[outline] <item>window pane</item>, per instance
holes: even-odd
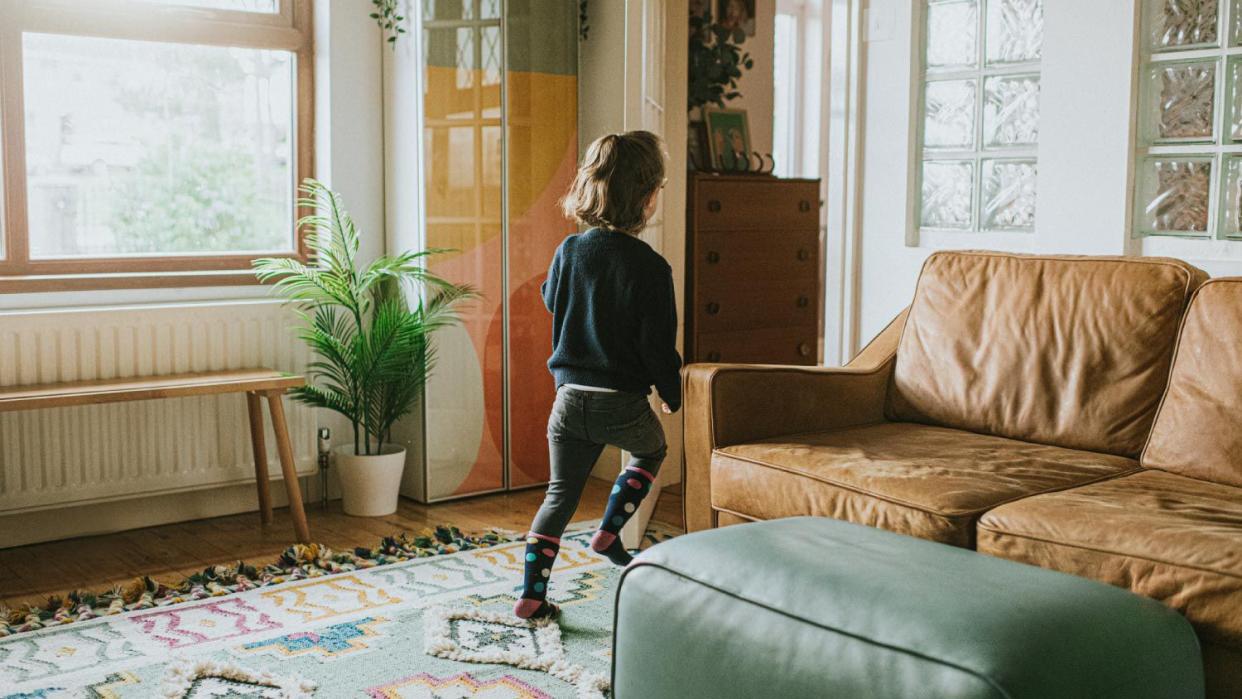
[[[984,118],[985,146],[990,147],[1035,146],[1038,142],[1040,111],[1039,95],[1040,91],[1040,75],[1004,76],[988,78],[985,84]]]
[[[925,88],[924,147],[931,148],[969,149],[975,146],[975,105],[977,84],[975,80],[929,81]]]
[[[1036,160],[983,160],[982,165],[982,205],[983,228],[990,230],[1032,230],[1035,224],[1037,171]]]
[[[211,9],[268,13],[276,13],[279,9],[279,0],[144,0],[147,2],[151,2],[163,5],[173,5],[197,7]]]
[[[1222,235],[1227,238],[1236,239],[1242,237],[1242,156],[1236,155],[1227,155],[1224,159],[1225,180],[1221,193],[1224,208],[1223,213],[1223,219],[1220,225]]]
[[[1181,49],[1218,44],[1219,0],[1196,0],[1190,3],[1183,0],[1147,0],[1147,5],[1150,49],[1157,50]]]
[[[289,52],[37,34],[23,35],[30,248],[33,258],[165,254],[206,254],[292,251],[294,58]]]
[[[773,112],[773,153],[775,161],[775,174],[785,177],[794,176],[796,112],[797,100],[795,92],[797,49],[797,16],[778,12],[775,17],[775,36],[773,60],[774,89]]]
[[[1149,157],[1142,163],[1139,174],[1140,189],[1138,198],[1141,208],[1139,225],[1144,233],[1155,235],[1204,235],[1209,231],[1212,170],[1213,162],[1212,156]]]
[[[1019,63],[1039,60],[1042,54],[1043,20],[1042,0],[989,0],[987,8],[987,27],[986,31],[987,59],[989,64],[1004,64]]]
[[[923,165],[920,208],[921,212],[920,222],[923,227],[946,229],[969,229],[972,224],[974,185],[974,161],[924,161]]]
[[[1234,55],[1227,59],[1227,71],[1226,75],[1225,98],[1222,108],[1228,110],[1226,120],[1225,136],[1229,143],[1242,143],[1242,57]],[[1242,13],[1242,7],[1238,10]]]
[[[975,0],[930,4],[927,9],[926,65],[930,69],[974,67],[978,63],[977,8]]]
[[[1217,62],[1179,62],[1155,64],[1147,73],[1149,98],[1144,105],[1147,128],[1146,140],[1150,142],[1159,141],[1211,141],[1215,139]]]

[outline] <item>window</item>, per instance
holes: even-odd
[[[108,285],[235,283],[248,280],[251,259],[261,256],[305,256],[295,231],[297,181],[311,174],[310,0],[94,0],[90,4],[63,0],[0,0],[0,121],[4,127],[2,184],[7,205],[0,214],[0,290],[86,288],[106,277]]]
[[[822,0],[778,0],[776,6],[773,66],[774,82],[773,153],[775,163],[775,174],[785,177],[819,177],[820,134],[822,41]]]
[[[1195,3],[1172,0],[1145,0],[1142,37],[1143,59],[1140,75],[1139,138],[1135,224],[1135,235],[1242,239],[1242,24],[1242,1],[1206,0]]]
[[[1032,232],[1036,217],[1037,151],[1040,113],[1039,102],[1043,15],[1042,0],[924,0],[924,34],[919,116],[918,225],[921,230]]]

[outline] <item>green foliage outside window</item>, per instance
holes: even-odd
[[[291,247],[290,211],[285,209],[280,200],[270,202],[263,193],[271,189],[262,182],[253,156],[242,148],[196,143],[181,145],[167,143],[143,155],[132,172],[122,178],[114,193],[112,227],[116,234],[117,251],[124,253],[210,252],[214,254],[253,250],[285,251]]]

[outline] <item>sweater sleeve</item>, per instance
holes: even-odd
[[[639,345],[644,365],[649,373],[662,400],[675,412],[680,408],[682,397],[680,371],[682,360],[676,348],[677,330],[677,313],[674,287],[671,272],[667,267],[664,272],[652,286],[644,304],[646,311],[641,318],[639,333]]]
[[[562,247],[558,247],[550,264],[547,276],[541,286],[541,294],[546,307],[549,312],[554,312],[554,305],[559,277]]]

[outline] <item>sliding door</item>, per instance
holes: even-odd
[[[572,0],[422,0],[424,164],[423,162],[424,236],[426,247],[452,249],[436,260],[433,270],[451,280],[474,285],[482,295],[463,315],[463,326],[438,335],[435,373],[427,388],[425,411],[425,498],[435,500],[541,483],[549,478],[544,428],[554,389],[544,363],[550,351],[551,323],[538,291],[556,245],[573,226],[559,214],[558,200],[567,187],[576,164],[577,66],[577,3]]]
[[[503,414],[504,364],[502,333],[504,313],[503,158],[503,25],[501,0],[423,0],[423,32],[425,69],[423,101],[425,246],[452,250],[436,259],[434,271],[449,280],[472,285],[482,296],[464,311],[462,327],[438,334],[435,371],[426,391],[426,459],[428,500],[505,487]]]
[[[560,213],[559,200],[570,185],[577,166],[577,2],[573,0],[510,0],[507,5],[507,198],[509,333],[509,485],[514,488],[547,482],[549,474],[545,424],[554,398],[555,384],[545,365],[551,349],[551,316],[544,307],[539,290],[557,245],[575,227]]]

